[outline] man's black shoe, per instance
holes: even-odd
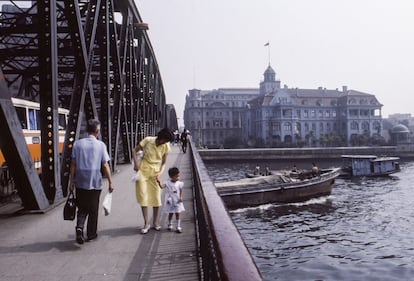
[[[90,242],[97,239],[98,235],[97,234],[96,235],[89,237],[89,235],[87,239],[86,242]]]
[[[76,228],[76,241],[78,244],[82,244],[84,243],[83,230],[80,228]]]

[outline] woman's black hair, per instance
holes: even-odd
[[[157,135],[157,138],[169,141],[170,142],[174,140],[174,134],[167,128],[163,128],[165,129],[160,130]]]

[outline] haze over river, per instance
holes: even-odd
[[[314,199],[303,203],[287,204],[271,204],[258,207],[239,209],[230,211],[231,216],[256,262],[265,280],[347,280],[363,281],[394,280],[414,280],[414,162],[400,162],[402,171],[389,177],[381,178],[337,179],[331,195],[326,197]],[[244,177],[245,170],[251,172],[257,164],[263,169],[267,166],[272,170],[287,169],[294,163],[279,162],[221,163],[205,162],[212,181],[222,181]],[[317,161],[319,168],[339,167],[341,163]],[[295,162],[299,169],[310,169],[311,161]]]

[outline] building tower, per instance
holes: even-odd
[[[264,75],[264,79],[260,84],[260,95],[265,95],[276,91],[281,88],[280,87],[280,80],[276,80],[276,73],[270,65],[268,67],[265,71],[263,75]]]

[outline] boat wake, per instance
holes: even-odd
[[[287,203],[273,203],[260,205],[258,206],[246,207],[235,209],[229,210],[230,213],[233,214],[243,213],[251,211],[266,211],[272,208],[279,207],[287,207],[291,206],[298,207],[313,205],[321,205],[326,204],[326,202],[331,200],[332,199],[332,195],[328,195],[330,196],[324,196],[316,198],[313,198],[309,200],[303,202]]]

